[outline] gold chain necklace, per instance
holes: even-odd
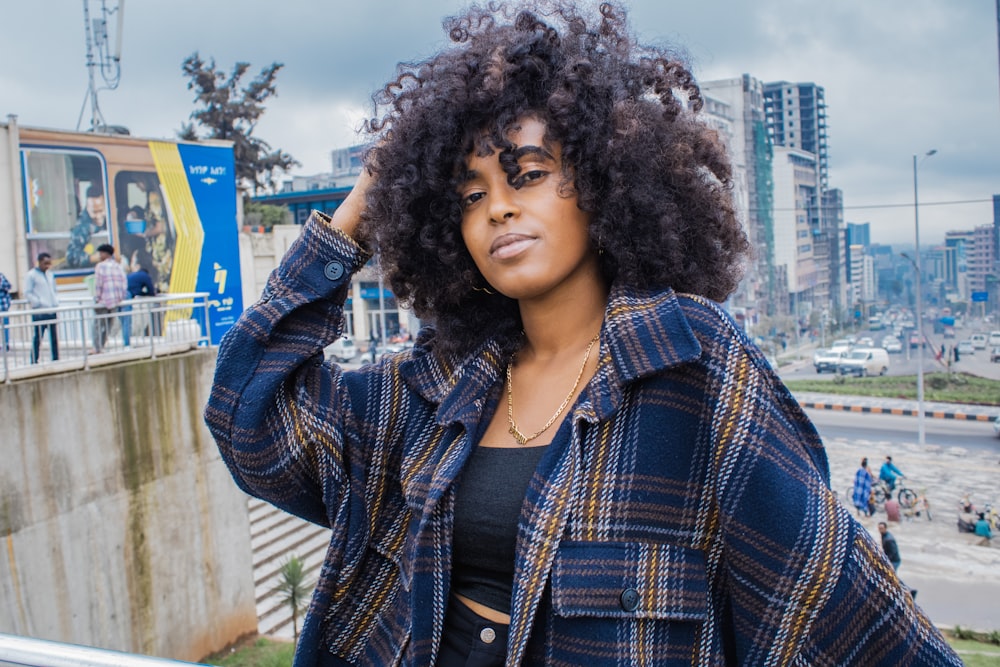
[[[524,445],[544,433],[559,417],[563,412],[576,392],[583,375],[593,347],[599,339],[599,333],[591,339],[586,351],[583,362],[572,388],[557,410],[541,429],[529,436],[524,435],[518,428],[513,413],[512,365],[514,356],[513,354],[506,370],[509,433],[511,434],[519,445]]]

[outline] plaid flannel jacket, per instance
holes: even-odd
[[[826,457],[816,431],[758,352],[715,303],[697,297],[614,288],[601,334],[599,368],[572,410],[570,439],[546,452],[528,488],[520,521],[507,665],[958,665],[962,664],[899,582],[877,546],[829,491]],[[329,548],[299,641],[295,665],[434,665],[449,589],[454,482],[471,451],[471,438],[501,380],[505,362],[492,342],[464,361],[444,358],[434,352],[432,336],[422,336],[413,350],[350,373],[322,361],[322,348],[339,336],[349,278],[368,258],[353,242],[316,213],[269,280],[262,299],[247,310],[222,342],[206,420],[237,483],[248,492],[332,529]]]

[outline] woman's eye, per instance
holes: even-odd
[[[530,170],[521,174],[514,179],[514,185],[517,189],[524,185],[538,180],[545,176],[548,172],[541,170]]]
[[[474,192],[464,196],[461,200],[461,205],[463,208],[467,208],[479,201],[485,194],[481,192]]]

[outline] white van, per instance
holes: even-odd
[[[357,355],[357,349],[354,341],[352,337],[345,334],[339,339],[325,348],[325,357],[335,359],[343,364],[350,361]]]
[[[890,365],[889,356],[886,350],[879,348],[867,348],[865,349],[857,349],[844,356],[840,361],[838,369],[841,375],[852,374],[859,377],[863,377],[871,375],[885,375]]]
[[[982,333],[973,333],[969,339],[974,349],[980,349],[985,350],[987,346],[987,336]]]
[[[1000,331],[993,331],[989,334],[987,343],[989,347],[1000,346]]]

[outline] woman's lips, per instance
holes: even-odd
[[[490,247],[489,252],[494,259],[507,259],[515,256],[521,253],[531,244],[536,240],[533,237],[521,234],[505,234],[494,240]]]

